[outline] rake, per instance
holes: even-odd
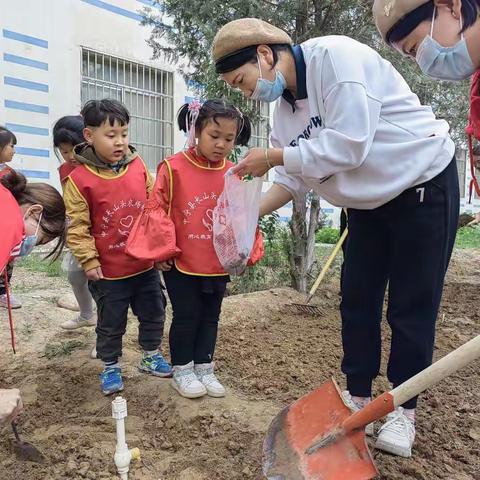
[[[348,228],[346,228],[335,246],[333,250],[319,274],[316,280],[312,286],[307,297],[305,304],[295,303],[288,304],[287,307],[294,310],[299,313],[304,313],[308,315],[320,315],[322,312],[319,306],[309,304],[331,265],[336,257],[346,238],[348,233]]]

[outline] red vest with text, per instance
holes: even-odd
[[[176,241],[181,253],[175,260],[175,264],[178,270],[187,274],[203,276],[217,276],[226,275],[217,257],[213,244],[213,212],[219,196],[224,190],[224,175],[234,164],[225,160],[218,164],[212,163],[206,167],[205,160],[199,161],[194,152],[190,150],[186,152],[180,152],[165,160],[168,170],[169,168],[172,195],[169,213],[175,226],[176,232]]]
[[[72,166],[67,163],[67,162],[63,162],[58,168],[59,175],[61,184],[63,185],[67,178],[73,171],[78,166]]]
[[[91,233],[94,238],[104,277],[108,279],[118,279],[135,275],[148,270],[153,267],[153,262],[149,261],[138,260],[125,253],[125,246],[131,229],[136,219],[141,213],[147,198],[146,184],[147,174],[145,167],[140,157],[136,157],[125,169],[122,173],[114,177],[107,177],[84,165],[78,167],[70,174],[70,178],[86,201],[89,207],[92,228]]]

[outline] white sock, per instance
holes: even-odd
[[[415,423],[415,409],[404,409],[404,415],[413,423]]]
[[[118,360],[114,362],[104,362],[104,369],[111,368],[121,368],[119,363]]]
[[[371,397],[364,397],[356,396],[352,396],[352,399],[355,404],[360,408],[362,408],[365,406],[371,401]]]
[[[158,353],[159,353],[158,349],[157,349],[149,351],[145,350],[143,352],[144,357],[149,357],[154,355]]]

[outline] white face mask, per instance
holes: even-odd
[[[418,49],[416,56],[416,61],[424,74],[434,79],[440,80],[459,81],[468,78],[474,73],[476,69],[471,59],[467,49],[466,42],[462,32],[460,41],[455,45],[451,47],[443,47],[432,37],[436,10],[434,9],[430,34],[423,40]],[[460,29],[462,27],[460,19]]]

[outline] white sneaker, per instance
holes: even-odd
[[[171,381],[171,386],[182,396],[188,398],[198,398],[207,394],[207,391],[204,385],[200,382],[195,374],[193,360],[187,364],[182,366],[177,365],[173,366],[173,377]]]
[[[22,307],[22,303],[17,299],[10,293],[10,305],[12,309],[18,309]],[[0,296],[0,307],[7,308],[8,308],[7,298],[7,294],[3,294],[1,295]]]
[[[224,387],[218,380],[214,373],[214,363],[195,364],[194,369],[196,375],[199,380],[205,387],[209,396],[220,398],[225,396],[226,392]]]
[[[360,410],[363,406],[356,403],[353,399],[349,391],[347,390],[346,390],[342,392],[342,396],[345,404],[349,407],[352,412],[354,413]],[[365,434],[368,436],[373,436],[374,434],[374,424],[373,422],[365,426]]]
[[[400,456],[408,458],[412,455],[411,451],[415,436],[415,423],[406,416],[402,407],[398,407],[396,410],[388,415],[385,424],[380,428],[378,437],[375,446],[375,448]]]
[[[60,325],[60,327],[66,330],[72,330],[84,327],[96,326],[96,317],[95,315],[88,319],[84,319],[83,317],[79,316],[72,319],[67,320]]]

